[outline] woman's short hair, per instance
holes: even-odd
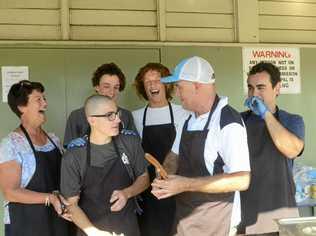
[[[135,78],[134,85],[136,87],[136,91],[138,96],[144,98],[145,100],[149,100],[148,99],[144,86],[144,78],[145,74],[149,71],[155,71],[159,72],[161,77],[165,77],[170,75],[170,72],[168,68],[160,63],[149,63],[139,69],[138,73]],[[174,90],[174,85],[172,84],[164,84],[164,85],[166,89],[166,94],[167,100],[171,100],[172,98],[172,94]]]
[[[94,88],[100,84],[101,77],[104,75],[108,75],[112,76],[115,75],[119,78],[120,88],[119,86],[119,91],[123,91],[125,87],[126,81],[125,76],[119,67],[114,63],[105,63],[107,64],[103,64],[97,68],[93,74],[92,80],[92,84]]]
[[[29,95],[35,90],[39,92],[43,93],[45,90],[44,86],[39,82],[34,82],[27,80],[23,80],[19,82],[12,85],[9,91],[8,96],[8,104],[13,112],[20,118],[22,114],[18,107],[21,106],[26,106],[28,102],[29,98]]]

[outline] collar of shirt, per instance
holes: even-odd
[[[189,121],[187,130],[191,131],[198,130],[203,130],[204,127],[206,123],[210,112],[208,112],[197,117],[194,115],[196,114],[192,112],[191,115],[192,115]],[[221,96],[218,104],[213,114],[211,119],[210,124],[210,126],[213,122],[220,114],[221,109],[228,104],[228,99],[227,97],[223,97]]]

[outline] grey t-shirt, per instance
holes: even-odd
[[[67,120],[64,137],[64,141],[63,143],[65,147],[72,140],[83,136],[87,133],[89,126],[83,107],[80,108],[72,111],[69,116]],[[137,132],[131,112],[123,108],[119,107],[119,109],[122,113],[120,118],[122,124],[122,128],[129,130],[133,130],[136,134]]]
[[[61,175],[61,193],[66,197],[78,196],[80,193],[87,165],[86,146],[84,147],[79,147],[68,150],[64,155],[62,160]],[[136,178],[141,175],[146,171],[147,166],[147,162],[144,158],[144,152],[141,146],[140,140],[137,136],[131,135],[121,134],[115,138],[116,142],[118,146],[119,151],[122,156],[123,152],[128,158],[130,164],[136,177]],[[91,143],[91,165],[98,167],[104,167],[108,161],[118,157],[115,151],[113,141],[109,143],[104,145],[96,145]]]

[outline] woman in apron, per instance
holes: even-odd
[[[5,213],[5,236],[64,236],[68,235],[68,223],[63,218],[59,217],[62,213],[61,202],[57,196],[51,192],[59,189],[59,182],[61,158],[61,152],[57,145],[59,142],[58,138],[52,134],[48,135],[41,127],[46,120],[45,112],[47,108],[47,103],[44,94],[44,87],[38,82],[22,81],[13,85],[10,90],[8,96],[8,103],[13,112],[20,118],[21,123],[19,127],[2,140],[0,147],[0,186],[6,200]]]
[[[170,74],[168,68],[158,63],[150,63],[141,68],[135,80],[138,95],[149,101],[144,108],[137,110],[132,113],[134,118],[135,124],[142,139],[142,144],[144,151],[152,155],[162,164],[166,156],[170,151],[176,135],[176,126],[181,120],[186,118],[188,114],[182,107],[169,102],[173,88],[173,87],[163,85],[160,81],[161,76],[167,76]],[[159,200],[151,194],[151,186],[142,195],[143,201],[142,203],[143,213],[139,218],[141,233],[144,236],[150,236],[171,235],[171,230],[175,212],[175,202],[173,198]],[[150,177],[151,183],[156,176],[156,174],[153,166],[149,166],[148,170]]]

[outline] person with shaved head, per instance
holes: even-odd
[[[61,177],[61,192],[67,199],[69,203],[68,209],[71,215],[73,221],[78,227],[76,235],[113,235],[136,236],[140,235],[135,210],[137,210],[138,205],[135,197],[147,188],[149,184],[149,180],[147,172],[147,165],[144,158],[144,152],[138,137],[130,134],[123,134],[119,132],[120,116],[120,112],[115,102],[110,97],[99,95],[93,95],[86,100],[84,108],[85,112],[90,128],[87,144],[84,146],[71,148],[65,155],[62,162]]]

